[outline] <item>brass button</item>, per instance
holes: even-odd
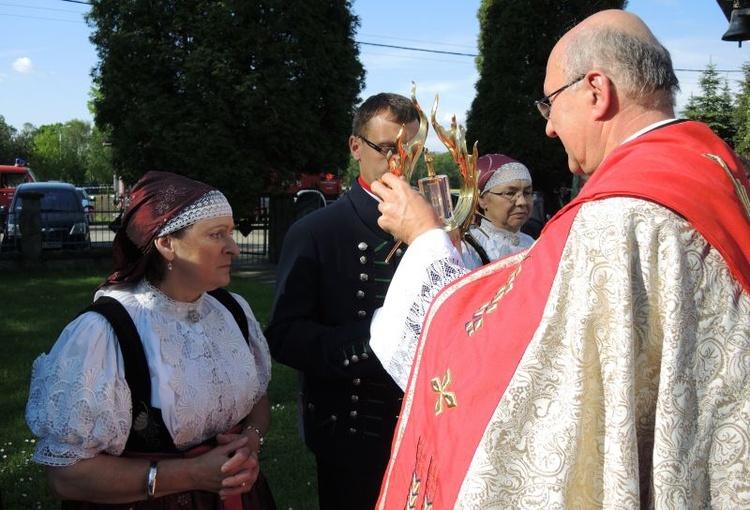
[[[358,395],[352,395],[351,397],[351,401],[355,403],[358,402],[359,398]]]
[[[360,251],[364,251],[367,250],[368,246],[367,243],[363,242],[361,242],[358,244],[358,248]]]
[[[403,250],[400,248],[399,247],[396,251],[396,256],[401,257],[403,253]]]
[[[365,282],[369,280],[369,275],[365,273],[361,273],[359,276],[360,281]]]
[[[357,316],[361,318],[367,317],[365,316],[367,315],[366,311],[362,310],[360,310],[357,312]]]
[[[348,359],[344,359],[343,361],[343,365],[344,367],[348,367],[350,363],[350,360]]]
[[[356,378],[352,380],[353,385],[358,386],[361,384],[361,380],[360,378]]]
[[[358,414],[356,410],[354,410],[349,413],[350,418],[357,418]]]
[[[365,265],[367,262],[367,257],[365,256],[361,256],[359,260],[361,265]]]
[[[359,362],[359,358],[356,354],[351,356],[351,362],[353,363],[357,363]]]
[[[365,292],[361,290],[358,290],[356,293],[356,297],[360,299],[364,298],[365,296]]]

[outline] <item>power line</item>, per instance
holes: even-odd
[[[357,35],[364,38],[373,37],[377,39],[384,39],[394,41],[405,41],[411,43],[422,43],[433,44],[433,42],[428,40],[420,39],[415,39],[399,37],[395,37],[375,34],[363,33],[358,33]],[[442,46],[450,46],[454,47],[474,50],[476,45],[459,44],[455,44],[442,42],[438,44]]]
[[[401,46],[382,44],[367,42],[358,42],[358,44],[365,45],[397,49],[430,53],[451,55],[458,56],[476,57],[479,55],[474,54],[436,50],[412,47]]]
[[[703,72],[706,70],[691,69],[675,68],[674,71],[677,72]],[[716,69],[715,72],[720,73],[741,73],[744,71],[742,70],[724,70]]]
[[[410,46],[405,46],[385,44],[362,41],[355,41],[358,45],[370,46],[426,53],[439,54],[474,58],[479,57],[479,54],[458,52],[423,48]],[[63,20],[48,18],[43,18],[31,16],[4,14],[0,14],[0,16],[6,16],[36,19],[41,19],[49,21],[54,21],[77,22],[70,20]],[[706,70],[695,69],[675,68],[674,72],[682,72],[701,73]],[[88,1],[78,0],[60,0],[60,1],[84,5],[91,5]],[[743,70],[715,70],[719,73],[743,73]],[[0,3],[0,5],[4,5],[8,6],[11,4],[4,4]]]
[[[0,13],[0,16],[13,17],[17,18],[34,19],[48,21],[55,21],[71,23],[84,23],[84,20],[68,20],[56,18],[48,18],[36,16],[21,15],[13,14]]]
[[[52,11],[68,13],[74,12],[67,9],[59,9],[47,7],[41,7],[18,4],[6,3],[2,2],[4,3],[0,3],[0,6],[11,7],[17,7],[21,8],[48,11]]]

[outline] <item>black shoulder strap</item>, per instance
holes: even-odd
[[[491,261],[485,250],[478,241],[471,233],[467,231],[464,236],[465,241],[476,250],[481,260],[483,265],[487,264]]]
[[[93,311],[102,315],[109,321],[113,328],[123,356],[125,371],[125,376],[127,383],[130,388],[133,402],[141,401],[146,403],[150,402],[151,391],[150,372],[140,336],[132,319],[122,304],[112,297],[104,296],[99,298],[91,305],[81,312]]]
[[[244,338],[249,342],[249,325],[244,311],[241,306],[237,301],[230,293],[230,292],[222,288],[218,288],[207,293],[217,299],[220,303],[228,309],[234,318],[240,328]]]

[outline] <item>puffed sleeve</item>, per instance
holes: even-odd
[[[246,300],[241,296],[233,292],[232,295],[240,304],[248,319],[249,333],[249,345],[254,358],[256,369],[258,375],[260,387],[260,392],[257,399],[266,394],[267,388],[271,378],[271,359],[269,347],[260,325]]]
[[[41,464],[53,466],[67,466],[104,452],[114,455],[122,454],[127,440],[131,422],[131,399],[129,389],[124,379],[123,363],[113,330],[104,317],[97,313],[89,312],[76,318],[63,331],[49,353],[40,355],[33,363],[29,396],[26,409],[27,424],[38,440],[33,460]]]

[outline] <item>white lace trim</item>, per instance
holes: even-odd
[[[158,237],[164,236],[177,231],[188,226],[205,219],[227,216],[232,217],[233,213],[230,204],[224,195],[217,190],[212,190],[202,196],[165,224],[158,233]]]
[[[491,262],[499,259],[505,257],[532,246],[535,240],[530,236],[520,231],[516,233],[500,228],[496,226],[486,219],[482,219],[481,226],[472,226],[470,232],[472,235],[484,249]],[[481,266],[482,262],[480,257],[476,250],[467,243],[463,241],[462,246],[462,255],[465,265],[471,269],[475,269]]]
[[[394,276],[382,308],[376,310],[371,323],[371,336],[370,345],[386,370],[401,388],[405,388],[410,372],[423,320],[434,296],[448,283],[469,271],[464,266],[461,258],[444,231],[436,229],[422,234],[408,248]]]
[[[527,167],[521,163],[517,162],[508,162],[493,170],[489,170],[493,172],[480,193],[484,193],[498,185],[515,180],[532,181],[531,175]]]

